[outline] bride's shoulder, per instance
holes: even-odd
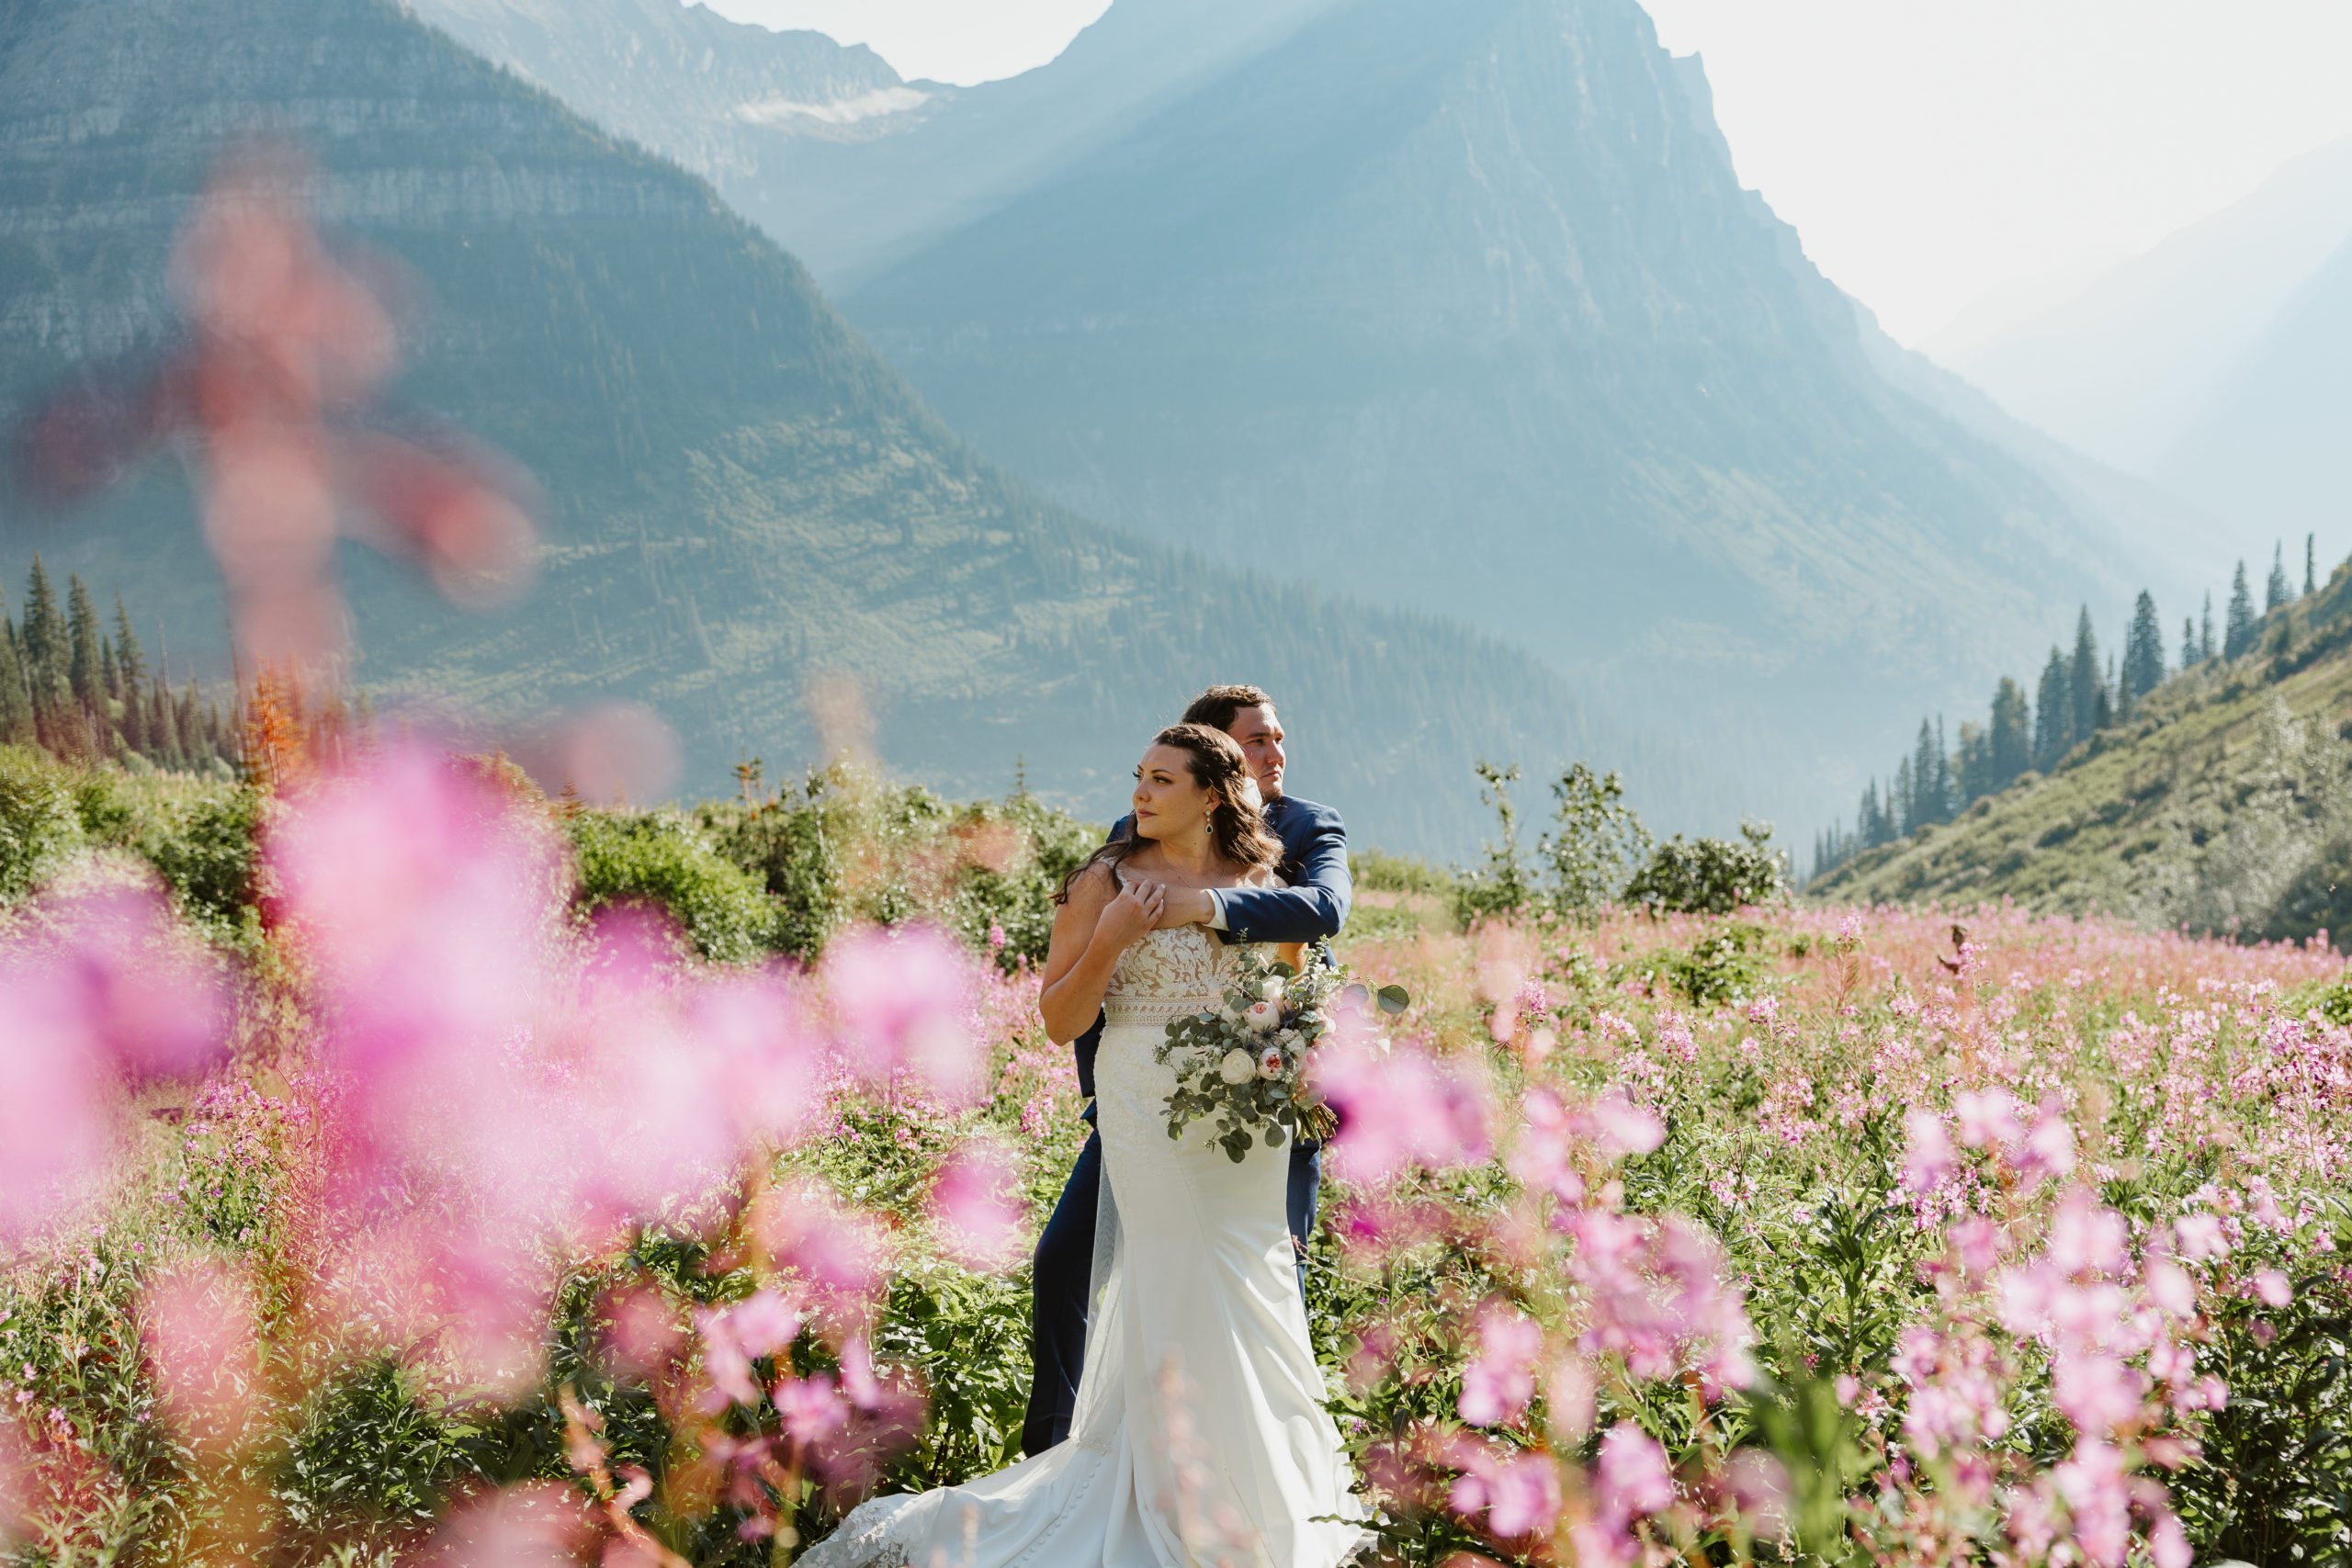
[[[1095,912],[1117,896],[1118,879],[1114,867],[1106,862],[1098,861],[1085,866],[1073,876],[1067,889],[1066,902],[1084,912]]]

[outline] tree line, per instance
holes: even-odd
[[[1840,820],[1815,835],[1809,879],[1825,874],[1869,850],[1908,837],[1923,827],[1950,821],[1979,798],[2003,791],[2030,771],[2048,772],[2081,741],[2132,716],[2139,703],[2172,675],[2218,660],[2232,660],[2253,649],[2261,618],[2296,597],[2283,559],[2283,541],[2276,547],[2260,612],[2256,611],[2245,560],[2238,561],[2218,644],[2210,592],[2199,617],[2183,616],[2177,664],[2168,662],[2164,629],[2152,595],[2143,589],[2137,597],[2120,656],[2102,653],[2086,604],[2080,611],[2071,650],[2053,643],[2030,698],[2018,681],[2005,675],[1996,686],[1985,722],[1962,721],[1951,746],[1941,716],[1923,717],[1915,744],[1883,782],[1874,777],[1864,785],[1851,829]],[[2302,594],[2315,593],[2315,536],[2307,535]]]
[[[239,753],[236,719],[201,694],[192,676],[175,694],[163,668],[152,669],[118,592],[110,632],[104,624],[88,588],[72,573],[62,607],[41,558],[35,555],[18,620],[0,611],[0,742],[36,746],[59,756],[84,761],[139,758],[156,767],[201,772],[232,762]]]

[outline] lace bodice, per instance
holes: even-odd
[[[1168,1020],[1221,1001],[1231,960],[1228,948],[1213,933],[1196,925],[1150,931],[1122,953],[1113,970],[1104,1000],[1106,1021],[1111,1023],[1165,1023]]]

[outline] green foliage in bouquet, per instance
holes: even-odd
[[[1170,1139],[1178,1140],[1193,1122],[1215,1117],[1211,1140],[1238,1164],[1258,1142],[1277,1149],[1289,1138],[1328,1139],[1336,1130],[1336,1118],[1306,1081],[1308,1055],[1335,1027],[1334,1010],[1348,991],[1356,992],[1355,1005],[1399,1014],[1410,1002],[1402,987],[1390,986],[1374,994],[1350,981],[1321,943],[1303,972],[1254,948],[1244,951],[1220,1009],[1172,1019],[1156,1055],[1176,1071],[1177,1086],[1167,1100]]]

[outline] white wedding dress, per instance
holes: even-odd
[[[1220,1004],[1232,953],[1200,927],[1151,931],[1120,958],[1111,979],[1095,1074],[1104,1174],[1117,1212],[1107,1269],[1101,1269],[1069,1440],[966,1485],[870,1500],[799,1561],[800,1568],[1336,1568],[1363,1540],[1336,1427],[1321,1404],[1325,1386],[1312,1354],[1284,1210],[1289,1151],[1257,1148],[1237,1165],[1194,1127],[1180,1144],[1167,1137],[1165,1102],[1174,1079],[1154,1055],[1170,1018]]]

